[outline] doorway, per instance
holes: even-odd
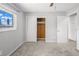
[[[45,41],[45,18],[37,18],[37,41]]]

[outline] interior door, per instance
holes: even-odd
[[[67,41],[68,37],[67,39],[68,35],[68,17],[64,16],[58,16],[57,19],[57,42],[62,43],[67,42]]]
[[[38,34],[38,36],[37,34],[38,38],[45,38],[45,33],[44,35],[45,31],[45,25],[43,24],[38,24],[38,32],[37,30]]]
[[[42,21],[38,21],[37,24],[37,40],[40,41],[45,41],[45,24],[44,20],[46,19],[42,18],[44,19],[40,18]]]

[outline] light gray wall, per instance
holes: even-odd
[[[29,28],[27,28],[27,32],[25,33],[27,33],[26,42],[30,42],[28,41],[32,42],[36,42],[37,40],[37,25],[36,21],[37,23],[37,18],[40,17],[45,17],[46,19],[46,42],[56,42],[57,38],[57,29],[56,25],[57,27],[57,22],[56,15],[59,16],[65,16],[65,13],[63,12],[59,12],[55,13],[26,13],[26,17],[27,19],[26,20],[28,21],[28,25],[25,25]]]
[[[24,33],[24,20],[23,15],[25,15],[21,12],[17,12],[17,26],[16,30],[8,31],[4,32],[0,32],[0,54],[3,55],[9,55],[19,46],[23,43],[24,35],[23,37]],[[7,7],[7,6],[6,5],[6,7]]]

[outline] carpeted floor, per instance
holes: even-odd
[[[76,50],[76,42],[70,41],[67,43],[52,43],[38,42],[37,43],[31,42],[25,43],[12,54],[11,56],[79,56],[79,51]]]

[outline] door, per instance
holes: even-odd
[[[62,43],[67,42],[67,41],[68,37],[67,39],[68,35],[68,17],[64,16],[58,16],[57,19],[57,42]]]
[[[45,41],[45,18],[38,18],[37,21],[37,41]]]

